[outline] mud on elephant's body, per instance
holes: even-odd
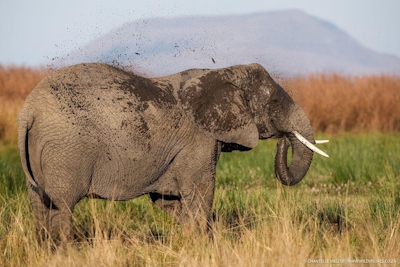
[[[278,147],[276,162],[277,176],[282,183],[289,185],[297,184],[305,175],[311,163],[313,152],[297,140],[292,132],[297,131],[310,142],[314,143],[313,133],[308,119],[299,107],[279,85],[275,83],[264,68],[256,64],[213,70],[194,69],[161,78],[147,79],[104,64],[93,63],[76,65],[56,71],[39,83],[26,100],[19,118],[19,145],[22,164],[27,177],[28,190],[36,221],[36,228],[45,236],[60,235],[64,238],[71,238],[71,218],[74,207],[82,198],[91,197],[118,200],[128,200],[148,193],[154,202],[177,219],[185,228],[189,228],[195,220],[200,227],[205,229],[213,200],[216,166],[221,151],[230,151],[236,149],[250,149],[256,146],[259,139],[288,136],[293,149],[293,160],[289,169],[286,164],[287,144],[282,141]]]

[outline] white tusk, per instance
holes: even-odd
[[[330,141],[328,140],[315,140],[316,145],[317,144],[322,144],[327,143]]]
[[[330,156],[326,154],[326,153],[321,150],[304,138],[301,134],[296,131],[292,131],[292,132],[301,143],[302,143],[310,149],[317,153],[318,153],[323,156],[328,157]]]

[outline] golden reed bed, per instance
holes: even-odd
[[[315,132],[323,132],[332,134],[347,132],[400,132],[400,77],[391,75],[367,76],[347,76],[336,74],[314,74],[307,77],[298,77],[287,79],[280,79],[281,85],[291,94],[295,101],[299,103],[310,119]],[[29,93],[50,71],[43,68],[37,68],[6,66],[0,65],[0,140],[15,141],[17,134],[16,118],[25,99]]]

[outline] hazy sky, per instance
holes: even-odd
[[[191,1],[187,0],[72,0],[65,1],[53,0],[0,0],[0,64],[33,65],[45,65],[51,58],[61,56],[124,23],[135,20],[153,17],[173,17],[189,15],[210,15],[245,14],[284,9],[298,9],[316,17],[329,21],[336,25],[365,46],[379,52],[388,53],[400,57],[400,0],[273,0],[224,0],[220,1],[212,0]]]

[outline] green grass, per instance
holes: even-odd
[[[323,191],[326,186],[344,189],[343,186],[350,188],[348,193],[359,193],[359,190],[370,190],[363,184],[386,186],[393,186],[394,180],[400,173],[400,134],[362,134],[361,135],[319,136],[320,139],[330,139],[330,142],[319,146],[329,154],[330,158],[325,158],[315,154],[313,160],[312,165],[305,179],[301,182],[301,186],[294,188],[314,187]],[[275,183],[274,164],[275,149],[276,141],[274,140],[260,141],[260,145],[250,152],[245,152],[223,153],[218,166],[218,173],[217,186],[235,186],[241,188],[252,187],[256,185],[265,186],[272,188],[276,187]]]
[[[3,266],[303,266],[310,259],[396,259],[400,262],[400,134],[364,134],[360,135],[318,136],[319,139],[331,139],[330,143],[319,146],[331,156],[327,159],[315,154],[310,171],[301,183],[293,187],[282,186],[275,177],[273,169],[276,140],[263,141],[253,151],[226,153],[222,154],[218,167],[214,208],[213,237],[196,235],[190,237],[182,235],[180,228],[170,217],[153,205],[147,196],[125,202],[116,202],[85,199],[78,204],[74,214],[74,228],[80,238],[70,247],[53,251],[51,244],[37,244],[34,232],[33,220],[25,187],[25,179],[20,165],[18,150],[14,144],[0,143],[0,258]]]

